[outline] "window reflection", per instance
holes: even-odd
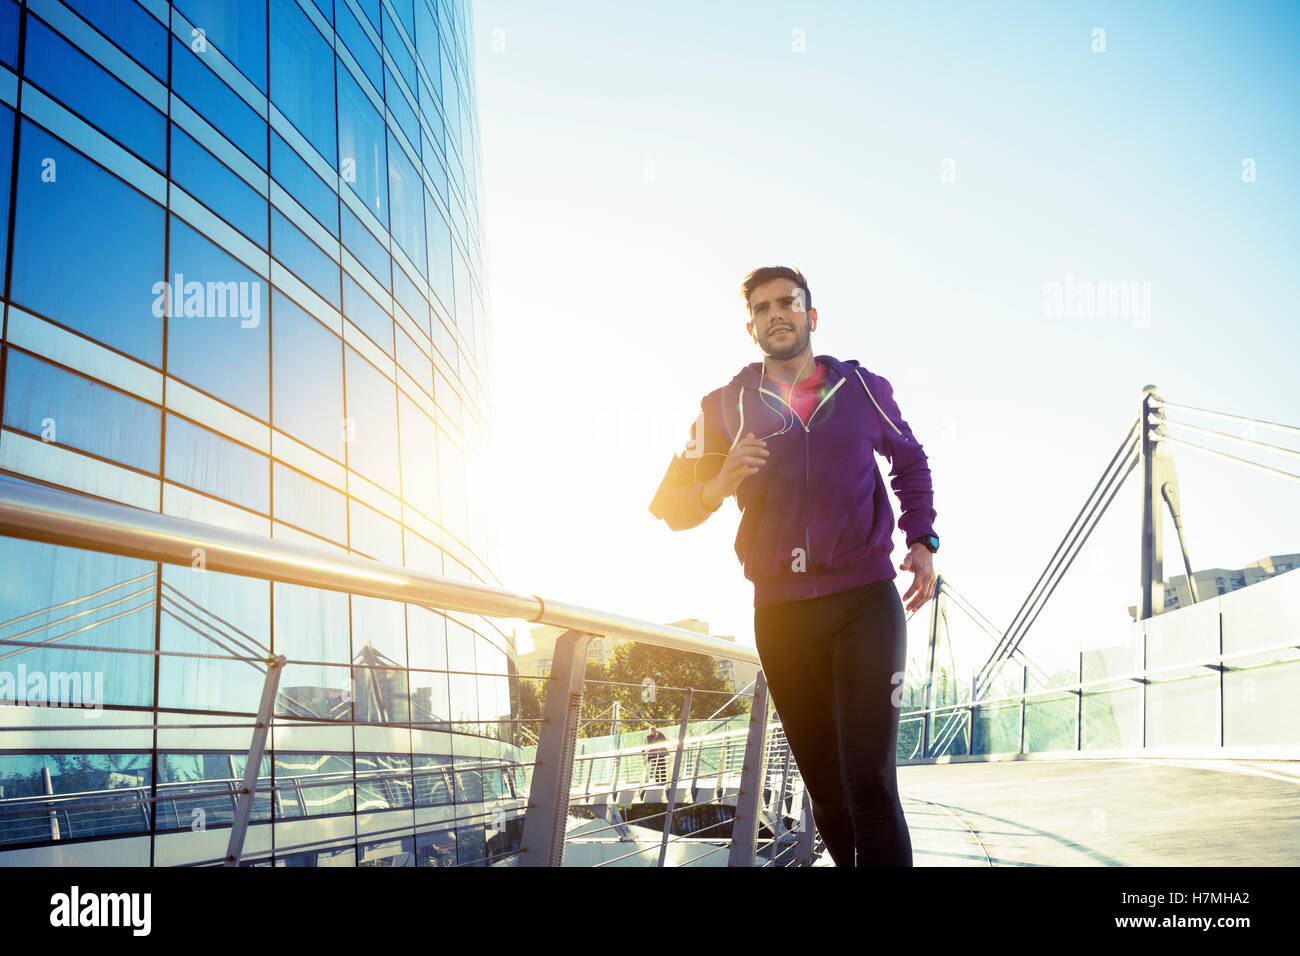
[[[269,658],[270,583],[241,576],[164,564],[162,585],[161,644],[163,650],[195,655],[214,655],[201,657],[163,656],[160,660],[159,705],[165,707],[253,713],[257,711],[266,677],[266,664],[253,658]]]
[[[148,799],[151,786],[151,755],[144,753],[60,753],[48,754],[0,755],[0,824],[0,844],[38,842],[141,832],[148,831],[150,815]]]
[[[457,862],[457,829],[446,829],[416,834],[416,866],[435,866],[444,867],[455,866]]]
[[[305,754],[280,752],[275,757],[275,811],[278,819],[284,819],[352,812],[354,807],[353,761],[352,754]]]
[[[247,753],[216,752],[212,753],[164,753],[159,755],[157,817],[157,830],[182,830],[229,825],[233,823],[237,799],[247,765]],[[271,820],[272,789],[270,756],[264,756],[260,765],[257,788],[250,814],[250,822]]]
[[[411,759],[406,755],[383,754],[356,754],[357,802],[357,812],[405,808],[413,805],[412,796]]]
[[[8,538],[0,540],[6,571],[0,591],[0,638],[41,646],[0,645],[0,669],[15,674],[20,663],[29,672],[73,672],[91,675],[93,686],[102,686],[102,706],[153,706],[154,665],[152,655],[109,653],[109,649],[153,649],[157,564],[145,561]],[[65,643],[106,650],[73,650],[60,647]]]

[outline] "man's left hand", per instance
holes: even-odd
[[[931,552],[924,544],[917,542],[911,546],[907,555],[899,566],[900,570],[911,570],[915,574],[912,584],[902,597],[907,611],[915,611],[933,596],[936,579]]]

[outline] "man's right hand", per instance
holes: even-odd
[[[717,476],[706,483],[701,494],[702,502],[712,510],[716,510],[725,498],[733,494],[744,479],[756,473],[764,465],[769,454],[764,441],[755,438],[751,432],[746,434],[729,452]]]

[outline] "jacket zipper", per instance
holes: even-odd
[[[809,416],[808,424],[804,424],[790,404],[777,394],[761,387],[759,391],[773,396],[787,406],[803,427],[805,434],[805,485],[804,489],[806,522],[805,523],[805,558],[812,573],[814,598],[819,596],[819,590],[810,552],[810,527],[811,519],[810,496],[810,437],[811,425],[818,411],[846,380],[842,378],[830,390]]]

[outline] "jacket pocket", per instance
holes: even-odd
[[[811,492],[810,561],[817,569],[834,570],[848,566],[866,556],[869,534],[859,510],[843,487],[814,487]]]
[[[800,484],[780,483],[769,486],[760,508],[759,521],[749,537],[743,558],[745,576],[751,581],[797,572],[798,549],[805,549],[807,540],[807,530],[805,520],[804,487]]]

